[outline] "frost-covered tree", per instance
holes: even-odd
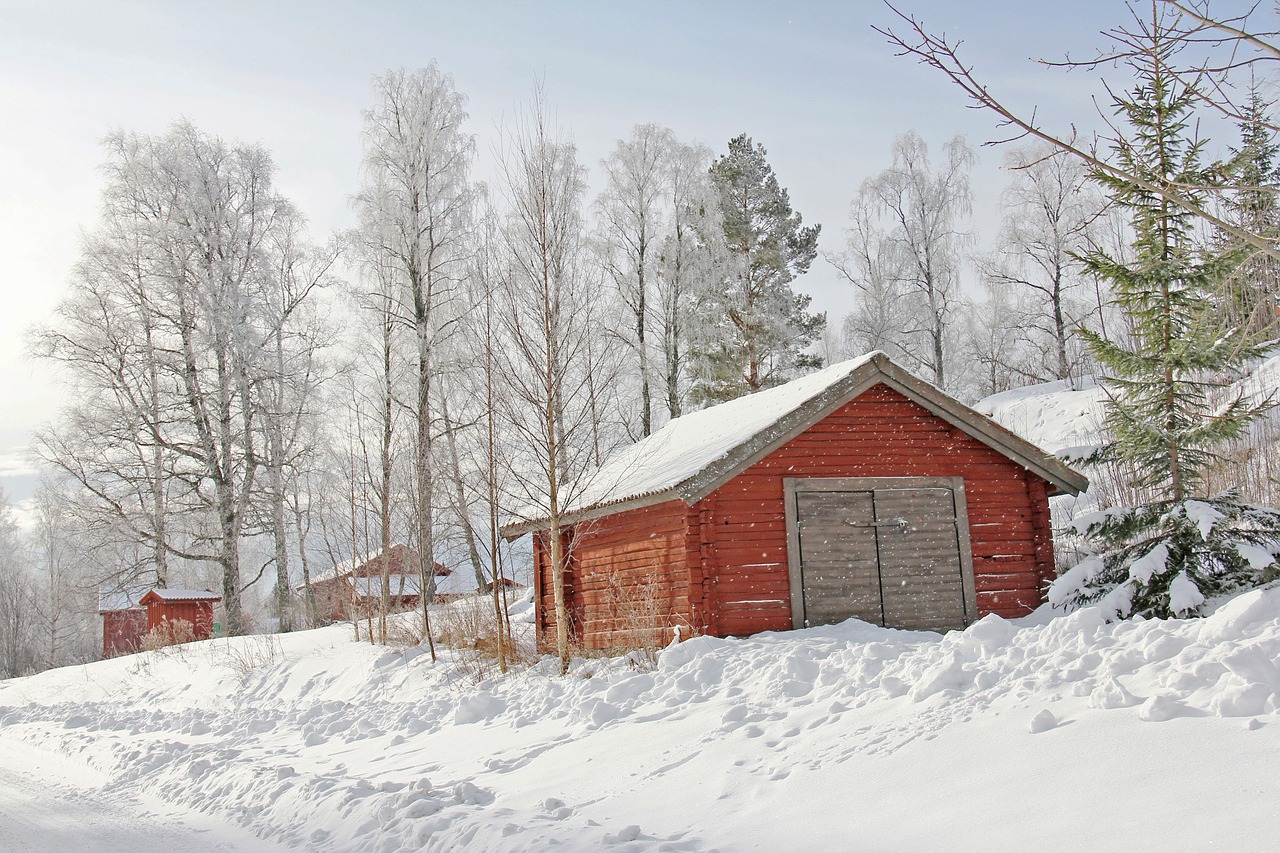
[[[954,139],[944,148],[944,161],[935,169],[929,158],[927,146],[917,133],[910,131],[894,140],[892,166],[864,182],[855,201],[850,247],[834,262],[858,289],[856,313],[865,318],[854,323],[875,332],[882,329],[886,315],[896,317],[898,324],[891,337],[910,362],[929,373],[935,385],[945,387],[948,380],[949,340],[954,335],[951,326],[960,296],[959,282],[963,248],[970,238],[961,226],[973,203],[968,178],[976,157],[960,136]]]
[[[661,381],[668,418],[680,417],[689,398],[691,364],[696,334],[694,311],[698,297],[716,277],[715,251],[699,238],[702,233],[711,233],[715,214],[714,190],[708,170],[712,152],[703,146],[676,142],[670,152],[666,189],[669,217],[666,232],[659,247],[660,252],[656,272],[655,295],[658,306],[657,346],[661,354]]]
[[[1025,382],[1080,377],[1084,355],[1082,342],[1075,336],[1075,328],[1088,324],[1093,307],[1084,296],[1089,279],[1076,258],[1097,243],[1096,226],[1106,203],[1083,163],[1045,144],[1017,149],[1005,159],[1013,177],[1003,195],[1003,220],[996,255],[982,266],[983,275],[989,287],[1018,290],[1018,296],[1003,301],[1006,306],[1015,305],[1020,309],[1002,314],[1007,327],[1017,331],[1023,345],[1010,361],[996,365],[1020,376]]]
[[[880,350],[905,363],[914,361],[911,330],[915,324],[908,321],[911,310],[901,269],[901,255],[896,246],[881,229],[875,211],[855,202],[852,209],[850,224],[846,231],[846,246],[842,252],[824,256],[852,287],[855,309],[844,317],[841,332],[841,347],[850,356]]]
[[[57,422],[36,439],[40,454],[81,488],[105,525],[115,525],[153,553],[153,580],[165,583],[169,556],[217,568],[230,633],[244,630],[242,548],[247,535],[263,532],[264,390],[279,367],[272,354],[282,318],[281,270],[292,263],[283,255],[303,249],[296,232],[300,214],[272,187],[273,162],[260,146],[232,145],[181,122],[163,136],[117,133],[108,138],[103,212],[51,327],[37,334],[36,351],[63,364],[76,393]]]
[[[74,512],[74,496],[68,493],[65,483],[43,477],[34,494],[30,529],[26,532],[30,543],[28,550],[37,582],[37,595],[34,603],[41,636],[40,665],[42,669],[89,661],[98,657],[100,646],[96,641],[100,624],[97,615],[97,574],[92,567],[93,543]]]
[[[1238,126],[1241,137],[1239,146],[1229,164],[1228,187],[1222,217],[1241,230],[1275,241],[1280,240],[1280,152],[1270,103],[1264,100],[1256,84],[1251,90]],[[1277,298],[1280,293],[1280,261],[1220,229],[1225,244],[1238,246],[1249,254],[1233,275],[1224,282],[1220,302],[1223,321],[1228,327],[1244,325],[1268,337],[1274,337],[1277,320]]]
[[[818,366],[817,358],[806,351],[817,339],[825,323],[825,315],[809,313],[810,296],[796,293],[791,282],[807,271],[816,255],[820,225],[804,227],[799,213],[792,210],[787,192],[779,183],[766,158],[766,150],[744,134],[730,140],[728,153],[719,157],[709,170],[716,195],[719,227],[702,237],[723,250],[721,276],[701,296],[702,334],[697,344],[695,397],[704,402],[724,401],[784,382],[806,369]]]
[[[316,440],[320,388],[325,378],[320,353],[331,341],[333,331],[313,307],[312,292],[324,284],[336,256],[336,248],[316,248],[308,242],[299,218],[278,228],[270,254],[276,261],[275,282],[262,306],[267,333],[264,343],[265,356],[256,394],[263,448],[264,495],[263,524],[271,538],[275,580],[273,607],[280,632],[292,631],[295,626],[291,551],[295,525],[289,511],[290,504],[298,505],[299,480],[319,462]]]
[[[625,373],[635,377],[639,426],[630,431],[640,437],[650,434],[664,420],[682,413],[688,382],[688,366],[692,329],[689,319],[695,295],[704,290],[712,267],[709,250],[697,237],[707,230],[706,208],[711,201],[708,167],[711,153],[701,146],[681,144],[669,129],[647,124],[634,127],[631,138],[619,142],[613,154],[603,162],[607,185],[595,203],[598,224],[594,244],[619,300],[622,322],[613,330],[629,352]],[[665,403],[665,414],[657,408]]]
[[[656,271],[667,212],[665,208],[668,164],[675,141],[672,131],[653,124],[635,126],[629,139],[620,141],[612,154],[602,164],[607,187],[596,202],[601,260],[625,309],[627,328],[622,330],[623,338],[632,353],[639,390],[640,436],[648,436],[653,430],[651,348],[651,332]]]
[[[975,300],[967,305],[964,312],[964,347],[966,360],[973,365],[976,379],[974,392],[982,396],[999,393],[1025,384],[1029,371],[1019,368],[1032,357],[1025,344],[1024,326],[1020,325],[1019,319],[1031,313],[1033,309],[1024,293],[987,282],[983,300]]]
[[[31,673],[39,666],[41,641],[38,617],[39,594],[37,581],[27,561],[16,520],[6,494],[0,489],[0,678],[7,678]]]

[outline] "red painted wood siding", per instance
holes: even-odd
[[[791,628],[783,486],[785,477],[964,477],[979,613],[1016,617],[1041,604],[1043,583],[1053,575],[1053,556],[1044,481],[886,386],[878,384],[742,473],[690,509],[687,553],[701,553],[701,588],[693,590],[695,625],[715,635],[740,635]]]
[[[146,611],[140,608],[103,612],[103,657],[108,658],[137,652],[141,647],[142,641],[147,629]]]
[[[670,640],[673,627],[680,625],[685,637],[690,635],[689,583],[686,560],[686,505],[678,500],[578,523],[568,537],[570,563],[566,578],[566,596],[576,643],[586,649],[607,649],[664,644]],[[539,625],[543,648],[554,647],[554,596],[545,544],[540,538],[535,549],[539,583]]]
[[[159,627],[165,622],[184,620],[192,624],[195,637],[198,640],[211,638],[213,629],[212,601],[169,601],[157,602],[153,600],[147,604],[147,628],[148,632]]]

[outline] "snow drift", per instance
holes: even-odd
[[[633,671],[617,661],[578,661],[569,678],[540,667],[500,680],[472,684],[416,649],[389,649],[353,642],[343,626],[275,637],[215,640],[0,683],[0,740],[58,752],[91,766],[123,804],[138,792],[242,826],[264,838],[306,850],[567,850],[1004,849],[1262,849],[1274,836],[1280,750],[1280,589],[1240,595],[1206,619],[1106,622],[1094,607],[1054,618],[1042,612],[1014,623],[991,616],[948,636],[875,628],[860,622],[742,639],[696,638],[664,650],[653,672]]]

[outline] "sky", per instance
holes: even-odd
[[[501,129],[541,82],[549,104],[591,173],[591,194],[600,189],[598,164],[637,123],[656,122],[719,153],[733,136],[745,132],[768,149],[768,160],[806,223],[822,223],[821,250],[839,251],[851,200],[862,182],[890,165],[893,137],[914,128],[936,152],[958,132],[975,146],[1002,135],[989,115],[967,108],[960,93],[935,72],[899,57],[871,27],[895,22],[891,8],[875,2],[542,2],[251,2],[0,0],[0,225],[0,482],[16,500],[29,496],[33,480],[26,450],[34,427],[55,417],[61,396],[52,368],[26,358],[29,329],[49,321],[78,257],[80,236],[94,226],[101,189],[102,138],[115,129],[159,135],[179,117],[223,138],[261,143],[275,156],[278,188],[305,213],[317,240],[354,223],[349,200],[358,187],[362,112],[370,106],[370,78],[391,67],[422,67],[434,59],[469,99],[469,129],[478,139],[477,179],[490,180]],[[1103,42],[1097,31],[1125,20],[1120,0],[1022,3],[1014,16],[999,4],[901,0],[932,29],[963,40],[966,56],[995,90],[1021,107],[1090,126],[1097,79],[1038,66],[1033,59],[1088,54]],[[988,241],[998,228],[996,204],[1008,176],[1001,171],[1002,149],[984,148],[974,175],[976,236]],[[798,284],[835,323],[850,309],[851,293],[821,259]]]

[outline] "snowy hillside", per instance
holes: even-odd
[[[987,397],[975,405],[975,409],[1048,452],[1065,459],[1086,454],[1100,444],[1105,395],[1103,389],[1091,381],[1075,389],[1066,379],[1019,388]]]
[[[566,679],[541,670],[476,685],[430,662],[422,649],[380,649],[353,641],[348,628],[334,627],[279,637],[217,640],[0,683],[0,769],[30,776],[45,772],[31,754],[57,752],[103,786],[97,794],[128,814],[154,802],[193,821],[213,817],[289,848],[324,851],[471,850],[721,850],[1264,849],[1274,837],[1280,754],[1280,589],[1239,596],[1206,620],[1103,623],[1093,609],[1051,619],[1036,614],[1017,625],[992,617],[948,636],[880,629],[857,623],[735,640],[695,639],[663,652],[652,673],[586,660]]]
[[[1069,462],[1093,451],[1103,440],[1104,402],[1106,398],[1104,389],[1090,379],[1074,386],[1065,380],[1027,386],[990,396],[975,404],[974,408],[1043,449]],[[1238,393],[1250,403],[1262,403],[1280,390],[1280,347],[1249,365],[1243,376],[1226,389],[1224,396],[1231,397]],[[1255,424],[1255,431],[1271,429],[1280,418],[1280,411],[1273,410]]]

